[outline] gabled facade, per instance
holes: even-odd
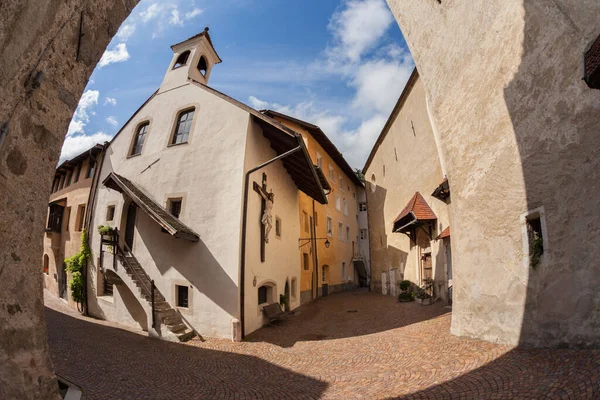
[[[266,321],[262,309],[265,305],[280,302],[280,296],[287,296],[290,310],[300,306],[299,284],[300,270],[297,231],[298,189],[325,203],[326,198],[300,136],[260,113],[207,86],[213,66],[220,61],[214,49],[208,31],[203,32],[173,47],[174,55],[161,86],[132,117],[111,142],[101,172],[102,185],[99,189],[93,226],[105,225],[117,231],[112,237],[92,231],[91,240],[95,263],[90,270],[90,314],[149,330],[149,334],[172,340],[186,340],[195,334],[236,339],[261,327]],[[285,234],[276,239],[275,218],[283,224]],[[105,280],[114,285],[112,296],[103,291]],[[255,170],[261,164],[292,151],[281,159]]]
[[[65,259],[69,258],[79,252],[81,245],[81,239],[82,231],[89,228],[89,220],[90,212],[88,206],[89,200],[97,181],[98,166],[102,161],[104,145],[98,144],[70,160],[66,160],[57,167],[49,201],[47,221],[44,237],[44,252],[42,260],[44,287],[52,293],[66,301],[71,307],[75,308],[79,305],[73,301],[68,285],[71,276],[66,270]],[[79,304],[80,310],[84,304]]]
[[[302,135],[312,161],[318,168],[327,187],[328,204],[320,204],[305,194],[299,192],[299,214],[300,228],[298,232],[301,266],[301,300],[302,304],[334,292],[367,285],[368,277],[368,247],[360,239],[359,216],[359,197],[363,191],[363,184],[338,150],[319,127],[309,123],[272,110],[262,112]]]
[[[398,297],[400,292],[398,285],[402,279],[413,282],[412,290],[425,285],[428,279],[433,279],[433,295],[435,299],[451,302],[452,273],[449,220],[450,188],[440,162],[433,129],[429,119],[425,90],[415,69],[371,152],[363,170],[367,184],[368,213],[372,271],[371,288],[376,291]]]

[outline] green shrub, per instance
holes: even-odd
[[[83,271],[86,266],[91,254],[88,244],[88,239],[87,230],[83,229],[81,236],[81,247],[79,252],[71,257],[64,260],[66,266],[66,270],[71,274],[71,278],[69,284],[72,299],[80,305],[84,304],[85,283],[83,277]]]
[[[403,292],[399,294],[398,299],[401,302],[410,302],[414,300],[414,298],[413,293],[407,292]]]
[[[109,226],[104,225],[100,225],[99,224],[98,229],[99,234],[104,235],[109,235],[113,234],[113,228]]]
[[[402,280],[399,284],[399,286],[402,291],[406,291],[410,288],[411,284],[411,282],[407,280]]]

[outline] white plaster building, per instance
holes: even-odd
[[[280,295],[287,295],[291,310],[300,305],[299,287],[300,257],[298,246],[298,189],[321,203],[328,202],[300,135],[253,109],[207,86],[213,65],[221,62],[206,31],[172,47],[174,55],[160,87],[125,124],[108,146],[102,167],[92,226],[106,225],[117,229],[115,246],[95,229],[90,234],[94,261],[90,268],[88,286],[90,315],[146,329],[150,334],[173,340],[186,340],[195,334],[237,339],[261,327],[266,322],[262,312],[263,305],[280,301]],[[114,285],[113,296],[103,294],[104,278]],[[152,280],[156,286],[154,319],[151,302]],[[252,172],[254,168],[285,153],[284,157]],[[273,223],[271,232],[263,223],[270,217]]]

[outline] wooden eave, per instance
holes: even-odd
[[[198,242],[200,237],[193,230],[182,223],[179,219],[175,217],[166,210],[134,184],[126,178],[111,172],[103,182],[106,187],[117,191],[126,195],[151,218],[174,237],[189,240],[194,242]]]

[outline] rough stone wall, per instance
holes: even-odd
[[[431,111],[451,186],[453,204],[451,214],[454,278],[453,333],[499,342],[540,346],[598,346],[600,297],[597,267],[600,254],[600,157],[599,117],[600,91],[589,89],[582,80],[582,54],[600,32],[597,17],[600,13],[600,3],[596,1],[556,0],[507,0],[503,2],[436,0],[411,1],[387,0],[403,32],[425,85]],[[544,255],[538,268],[534,270],[528,265],[521,214],[544,206],[546,231]]]
[[[103,1],[65,0],[26,1],[4,0],[0,17],[0,131],[0,244],[0,368],[0,399],[32,399],[57,398],[58,391],[47,349],[46,331],[43,313],[41,264],[43,231],[47,213],[47,203],[56,164],[70,120],[89,77],[110,40],[138,0]],[[76,60],[82,10],[83,22],[79,61]]]

